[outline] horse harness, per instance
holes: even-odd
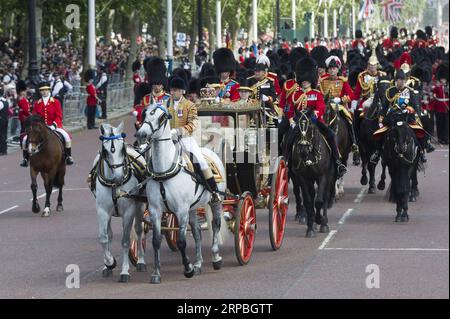
[[[307,146],[310,154],[315,150],[314,160],[305,160],[307,161],[300,160],[298,165],[302,164],[305,166],[313,166],[319,163],[322,157],[321,149],[321,145],[320,143],[317,149],[313,146],[312,142],[314,138],[314,130],[312,130],[311,137],[308,141],[307,137],[307,133],[310,128],[311,122],[307,117],[304,112],[300,112],[301,115],[298,126],[300,130],[300,139],[294,146],[295,149],[296,144]],[[296,167],[297,169],[300,167]]]

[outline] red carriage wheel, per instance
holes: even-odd
[[[248,263],[251,257],[254,245],[256,226],[256,212],[254,203],[250,192],[244,192],[240,201],[236,212],[234,229],[235,241],[235,251],[237,259],[240,265],[244,265]]]
[[[273,250],[277,250],[281,247],[285,230],[286,219],[288,208],[288,176],[286,163],[283,157],[279,156],[274,167],[276,170],[272,176],[271,189],[268,205],[269,211],[269,230],[271,245]]]
[[[166,227],[171,228],[176,228],[177,230],[166,230],[165,233],[166,240],[168,245],[170,249],[174,252],[178,251],[177,243],[178,235],[178,231],[179,226],[177,218],[173,213],[169,213],[166,220]]]
[[[138,258],[138,241],[137,239],[133,239],[130,244],[129,253],[128,252],[129,259],[132,265],[135,267],[137,266]],[[142,240],[142,243],[144,251],[145,253],[146,245],[146,239],[145,236]]]

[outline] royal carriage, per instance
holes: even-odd
[[[198,106],[199,126],[197,140],[201,140],[201,146],[212,150],[220,157],[226,168],[226,176],[216,176],[216,180],[226,179],[227,189],[223,195],[223,218],[226,222],[226,226],[234,235],[235,251],[238,262],[243,266],[250,261],[254,245],[257,223],[256,208],[268,208],[268,215],[270,242],[273,250],[279,249],[283,242],[288,206],[288,181],[287,166],[284,158],[278,155],[277,129],[272,117],[263,109],[258,101],[222,103],[204,95],[201,102]],[[174,214],[168,212],[163,215],[162,227],[168,244],[171,250],[176,251],[178,223]],[[133,237],[129,255],[130,260],[134,265],[137,261],[137,239]],[[198,215],[205,215],[204,209],[198,209]],[[144,229],[148,231],[151,226],[147,224]]]

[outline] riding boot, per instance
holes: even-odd
[[[431,153],[431,152],[435,151],[435,147],[432,144],[429,137],[428,139],[427,137],[425,144],[425,148],[427,153]]]
[[[66,158],[65,160],[67,165],[73,165],[74,163],[73,159],[71,155],[71,148],[65,148],[65,154]]]
[[[350,136],[352,144],[353,162],[353,163],[355,166],[359,166],[361,157],[360,156],[359,149],[355,132],[353,125],[347,120]]]
[[[20,164],[21,167],[28,167],[29,158],[29,154],[27,150],[23,150],[23,159]]]
[[[335,160],[335,165],[337,174],[337,178],[342,178],[346,172],[347,170],[344,164],[341,162],[339,153],[338,149],[337,144],[334,138],[332,139],[327,138],[327,141],[330,146],[332,153],[332,155]]]
[[[218,193],[219,192],[217,184],[215,180],[212,172],[210,168],[207,169],[203,170],[202,171],[203,177],[204,177],[207,184],[207,186],[212,195],[211,202],[214,202],[221,201],[220,197]]]

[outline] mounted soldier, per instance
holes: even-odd
[[[250,98],[263,102],[266,109],[274,110],[274,105],[276,102],[276,98],[275,83],[273,78],[267,76],[268,70],[270,63],[269,59],[265,56],[261,56],[267,59],[260,58],[257,62],[254,69],[255,74],[247,79],[250,81],[248,83],[252,90],[252,94]]]
[[[147,61],[145,66],[148,78],[148,82],[151,87],[151,93],[144,96],[142,100],[142,103],[145,108],[150,105],[157,103],[161,103],[168,100],[171,95],[165,92],[165,86],[166,88],[168,83],[167,74],[166,76],[167,71],[165,63],[161,58],[152,58]]]
[[[323,95],[327,95],[333,103],[340,106],[340,111],[342,114],[348,129],[351,141],[352,141],[353,163],[358,166],[360,162],[360,157],[356,137],[353,126],[353,119],[351,114],[348,109],[348,104],[353,98],[353,92],[346,78],[338,75],[340,69],[342,65],[341,60],[336,56],[330,56],[326,61],[328,75],[323,77],[319,85],[320,90]]]

